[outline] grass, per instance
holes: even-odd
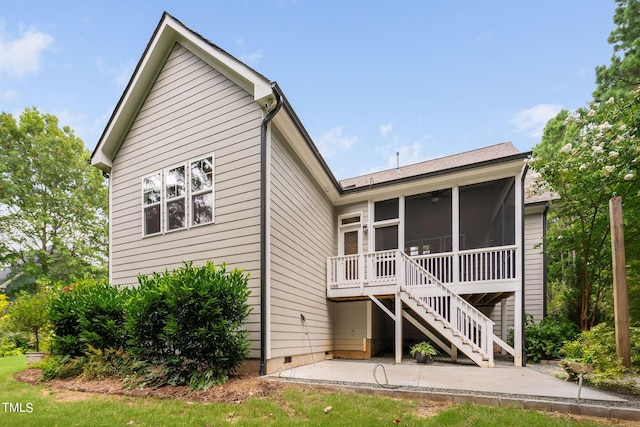
[[[307,425],[311,426],[392,425],[397,424],[407,426],[511,426],[515,425],[559,427],[614,425],[604,419],[600,422],[592,420],[577,421],[545,413],[509,408],[500,408],[475,405],[461,405],[442,410],[432,418],[420,415],[419,407],[427,402],[415,400],[394,399],[367,395],[306,389],[288,388],[267,398],[253,398],[241,404],[207,404],[149,398],[135,398],[112,396],[83,395],[61,391],[52,391],[43,386],[33,386],[17,382],[12,375],[26,368],[26,362],[23,356],[0,358],[0,426],[7,426],[155,426],[214,426],[232,424],[240,426],[290,426]],[[25,411],[31,403],[32,412],[11,412],[5,403],[20,404]],[[328,413],[323,412],[327,406],[333,407]]]

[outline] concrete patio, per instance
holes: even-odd
[[[493,368],[438,363],[422,365],[411,361],[395,364],[389,359],[385,359],[369,362],[334,359],[319,361],[314,364],[286,369],[269,377],[288,382],[312,384],[316,386],[345,389],[371,393],[381,392],[392,395],[459,402],[467,402],[499,406],[518,406],[523,408],[564,412],[593,416],[640,420],[640,409],[637,401],[630,401],[625,398],[583,386],[578,400],[578,387],[577,383],[562,380],[534,369],[500,365]]]

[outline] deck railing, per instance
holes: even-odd
[[[427,270],[416,260],[411,258],[399,250],[393,250],[364,254],[328,258],[328,287],[333,288],[360,288],[361,292],[365,286],[377,286],[386,285],[405,292],[418,302],[419,306],[446,324],[458,335],[488,358],[492,357],[492,340],[493,322],[461,297],[449,289],[438,277]],[[429,288],[427,295],[419,291]]]
[[[420,305],[427,311],[443,322],[466,342],[478,350],[489,363],[493,364],[493,330],[494,322],[479,311],[463,298],[457,294],[453,292],[414,260],[398,250],[398,255],[400,262],[403,266],[404,273],[399,282],[401,288],[414,298],[418,300]],[[419,288],[430,287],[429,296],[420,296]]]
[[[503,246],[499,247],[460,251],[457,255],[453,253],[438,253],[411,257],[417,264],[432,275],[435,279],[444,284],[482,282],[491,282],[516,279],[518,275],[516,259],[517,246]],[[391,250],[364,254],[330,257],[327,262],[328,286],[343,288],[360,287],[396,282],[397,264],[397,250]]]

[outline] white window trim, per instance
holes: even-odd
[[[216,174],[215,155],[212,153],[188,160],[186,163],[176,164],[143,176],[141,179],[141,190],[140,194],[141,210],[141,234],[143,238],[151,237],[202,226],[206,226],[215,223],[215,212],[216,200],[215,196],[216,180]],[[185,205],[185,226],[171,230],[167,229],[168,220],[167,215],[166,203],[173,200],[180,200],[179,196],[168,200],[166,189],[166,175],[168,171],[182,166],[185,166],[185,191],[184,195]],[[160,207],[160,232],[149,234],[145,234],[145,208],[156,205],[154,204],[145,205],[144,200],[144,180],[157,175],[160,175],[160,199],[157,203]],[[202,160],[209,157],[212,159],[212,185],[211,189],[196,191],[192,191],[191,182],[191,163]],[[205,194],[211,191],[212,199],[212,217],[210,222],[198,224],[193,224],[193,207],[192,198],[194,195]]]
[[[164,199],[163,194],[163,185],[164,181],[163,179],[163,175],[161,171],[159,171],[146,175],[141,178],[141,190],[140,194],[141,208],[141,233],[143,238],[155,236],[163,234],[164,227],[163,226],[163,217],[164,213],[163,204]],[[156,175],[160,175],[160,199],[157,203],[160,207],[160,229],[158,233],[145,234],[145,212],[146,208],[150,206],[154,206],[156,204],[145,204],[145,180]]]
[[[364,216],[362,211],[355,212],[338,215],[338,252],[339,256],[344,256],[344,233],[355,231],[358,231],[358,253],[363,254],[363,245],[364,235],[363,218]],[[345,224],[341,224],[343,219],[359,217],[361,221]]]
[[[215,213],[216,199],[215,195],[216,181],[216,166],[215,157],[213,153],[190,159],[187,163],[188,177],[187,186],[188,204],[187,202],[188,214],[188,228],[194,228],[209,225],[215,223]],[[191,182],[191,163],[205,159],[210,156],[212,160],[212,186],[211,190],[203,190],[195,192],[192,191]],[[210,222],[198,224],[193,224],[193,205],[192,201],[194,195],[204,194],[210,191],[212,195],[212,218]]]
[[[398,226],[398,248],[404,248],[404,208],[405,198],[403,194],[399,196],[395,197],[378,198],[370,201],[369,208],[370,209],[369,216],[371,220],[371,231],[369,241],[369,247],[371,252],[375,252],[375,237],[376,229],[394,226]],[[375,221],[375,203],[398,198],[398,217],[379,221]]]
[[[162,206],[164,209],[164,227],[161,227],[163,234],[187,229],[189,224],[189,217],[188,213],[189,209],[188,196],[188,187],[189,183],[188,176],[188,164],[182,163],[183,164],[178,164],[165,168],[162,175]],[[180,167],[184,167],[185,171],[184,178],[184,192],[182,197],[168,198],[166,192],[167,178],[166,180],[167,173],[171,170],[179,168]],[[168,217],[169,212],[166,208],[167,203],[181,199],[183,197],[185,210],[184,217],[184,226],[182,227],[169,230],[168,227],[169,222]]]

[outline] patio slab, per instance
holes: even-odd
[[[311,365],[302,366],[282,371],[270,376],[301,381],[305,381],[375,385],[376,381],[382,385],[442,390],[455,390],[478,393],[498,393],[519,396],[570,399],[577,399],[578,385],[572,382],[565,381],[532,369],[498,365],[493,368],[481,368],[473,366],[430,364],[426,365],[416,364],[368,363],[336,359],[321,361]],[[581,399],[592,401],[612,402],[627,402],[622,398],[583,386],[581,393]]]

